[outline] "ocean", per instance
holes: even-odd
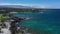
[[[38,13],[24,13],[12,14],[12,16],[18,16],[16,17],[22,16],[29,17],[27,16],[31,17],[32,17],[32,18],[28,20],[24,20],[21,25],[29,29],[29,32],[32,32],[34,34],[60,34],[60,9],[46,9],[48,10],[43,10]]]

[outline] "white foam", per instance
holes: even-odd
[[[10,30],[6,28],[3,28],[0,30],[4,32],[2,33],[0,33],[1,34],[11,34]]]

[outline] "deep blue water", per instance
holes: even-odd
[[[43,13],[22,13],[16,14],[12,14],[12,16],[17,16],[17,17],[21,16],[25,16],[28,17],[26,16],[33,17],[31,19],[24,21],[23,20],[22,26],[27,27],[25,28],[30,28],[32,29],[30,30],[35,32],[35,34],[60,34],[60,10],[58,9],[54,9],[56,10],[44,10],[40,11]]]

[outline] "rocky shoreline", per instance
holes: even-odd
[[[0,26],[4,25],[3,29],[1,26],[0,31],[0,34],[30,34],[32,33],[28,33],[28,28],[21,27],[18,25],[19,23],[22,24],[20,22],[29,18],[21,18],[15,17],[15,18],[7,20],[6,20],[1,24],[2,25]],[[2,31],[2,32],[1,33],[1,31]]]

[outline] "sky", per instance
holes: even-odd
[[[60,0],[0,0],[0,5],[18,5],[29,6],[39,8],[60,8]]]

